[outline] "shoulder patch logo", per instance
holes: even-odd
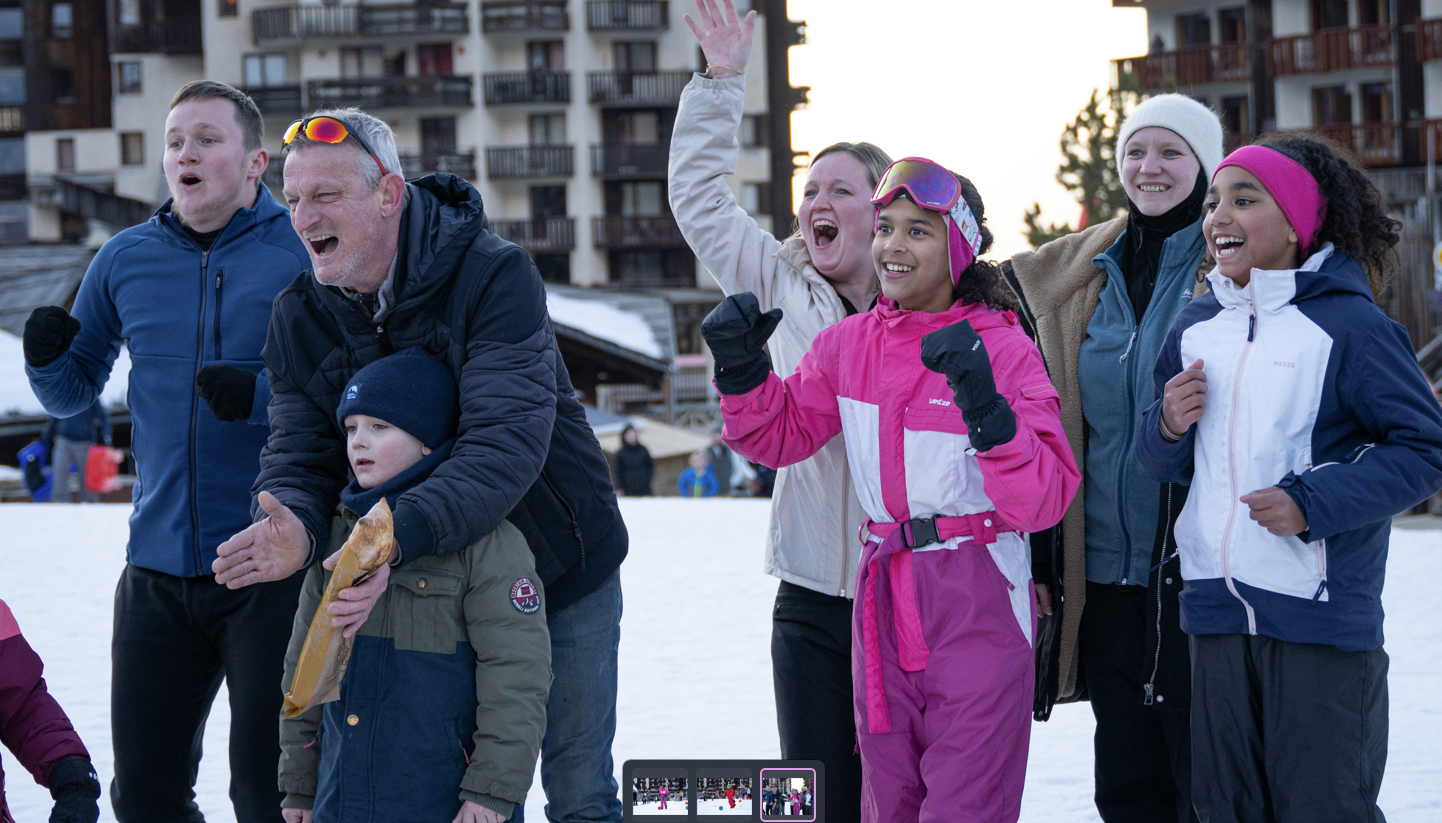
[[[521,577],[511,587],[510,598],[513,605],[522,614],[533,614],[540,609],[540,594],[538,589],[528,577]]]
[[[353,384],[347,388],[344,400],[353,400],[357,398],[360,384]]]

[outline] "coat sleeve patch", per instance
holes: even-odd
[[[521,577],[513,585],[510,592],[510,598],[513,605],[518,611],[524,614],[534,614],[539,610],[541,604],[539,591],[535,584],[527,577]]]

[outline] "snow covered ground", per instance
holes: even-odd
[[[665,808],[661,808],[659,801],[643,803],[633,807],[633,815],[642,816],[662,816],[673,815],[686,816],[688,812],[687,803],[676,800],[669,800]]]
[[[631,536],[631,554],[621,571],[625,601],[615,757],[618,782],[625,759],[726,759],[778,757],[769,655],[770,613],[777,582],[761,572],[767,502],[746,500],[622,499],[621,504]],[[80,729],[105,784],[112,774],[109,734],[109,640],[114,586],[123,565],[128,506],[38,506],[0,505],[0,598],[7,601],[30,642],[45,659],[50,687]],[[1442,707],[1435,698],[1435,684],[1442,679],[1442,622],[1436,618],[1437,581],[1442,580],[1442,532],[1395,530],[1386,596],[1392,720],[1388,771],[1380,802],[1391,823],[1442,821],[1442,762],[1435,743],[1442,738]],[[1022,821],[1090,822],[1098,820],[1092,802],[1091,714],[1085,706],[1059,706],[1048,724],[1034,724]],[[196,800],[210,821],[234,821],[227,796],[226,744],[229,714],[223,690],[207,730]],[[18,823],[47,820],[51,800],[6,753],[9,801]],[[527,817],[535,823],[544,821],[539,779],[528,800]],[[101,800],[102,821],[113,821],[108,802]]]
[[[734,808],[728,807],[726,799],[716,800],[698,800],[698,815],[719,816],[741,816],[745,817],[751,815],[751,801],[747,799],[738,799]]]

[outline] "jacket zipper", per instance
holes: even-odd
[[[843,536],[841,576],[839,596],[845,597],[850,578],[849,571],[850,536],[846,532],[845,524],[849,522],[849,501],[851,489],[851,481],[849,473],[849,457],[844,455],[842,464],[843,484],[842,512]]]
[[[1124,449],[1120,457],[1117,470],[1118,484],[1117,510],[1124,548],[1121,585],[1129,585],[1133,549],[1126,511],[1127,491],[1127,469],[1134,451],[1135,426],[1128,426]],[[1135,361],[1127,362],[1127,358],[1140,331],[1140,322],[1136,320],[1136,327],[1133,331],[1126,350],[1120,358],[1119,363],[1125,363],[1126,399],[1126,409],[1135,409]]]
[[[222,346],[222,328],[221,323],[223,300],[223,269],[218,269],[215,281],[215,287],[217,302],[213,322],[213,333],[215,352],[215,361],[223,361]]]
[[[1256,283],[1253,279],[1253,299],[1248,300],[1249,322],[1247,341],[1239,358],[1233,384],[1231,416],[1229,421],[1228,458],[1231,495],[1228,520],[1224,531],[1221,554],[1224,578],[1228,589],[1243,605],[1247,615],[1249,635],[1257,635],[1254,609],[1248,601],[1240,595],[1230,572],[1230,542],[1238,504],[1236,468],[1236,429],[1240,395],[1239,388],[1246,361],[1255,336],[1257,321],[1255,302]]]
[[[1167,539],[1171,532],[1171,514],[1173,490],[1173,484],[1169,483],[1165,485],[1167,490],[1165,517],[1161,549],[1162,562],[1157,571],[1158,578],[1157,587],[1157,613],[1155,629],[1157,639],[1152,670],[1148,683],[1144,685],[1144,705],[1153,705],[1154,701],[1155,682],[1159,669],[1160,655],[1162,639],[1162,607],[1163,589],[1162,591],[1164,568],[1168,561],[1167,548]]]
[[[576,516],[570,504],[559,492],[543,468],[540,477],[548,489],[561,505],[565,511],[574,536],[580,549],[581,567],[582,571],[586,571],[586,549]]]
[[[193,553],[197,574],[205,574],[202,555],[198,506],[198,481],[197,438],[198,416],[197,400],[199,395],[195,383],[204,361],[204,321],[207,307],[208,263],[209,250],[202,250],[202,260],[200,273],[201,301],[197,324],[197,345],[194,372],[192,376],[189,440],[190,486],[190,508],[193,538]]]

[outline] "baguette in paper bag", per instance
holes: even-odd
[[[343,547],[327,588],[314,615],[302,649],[289,692],[285,697],[284,714],[292,719],[312,707],[338,699],[339,687],[347,666],[353,640],[331,626],[328,608],[340,591],[363,581],[389,559],[396,545],[392,512],[383,497],[356,525]]]

